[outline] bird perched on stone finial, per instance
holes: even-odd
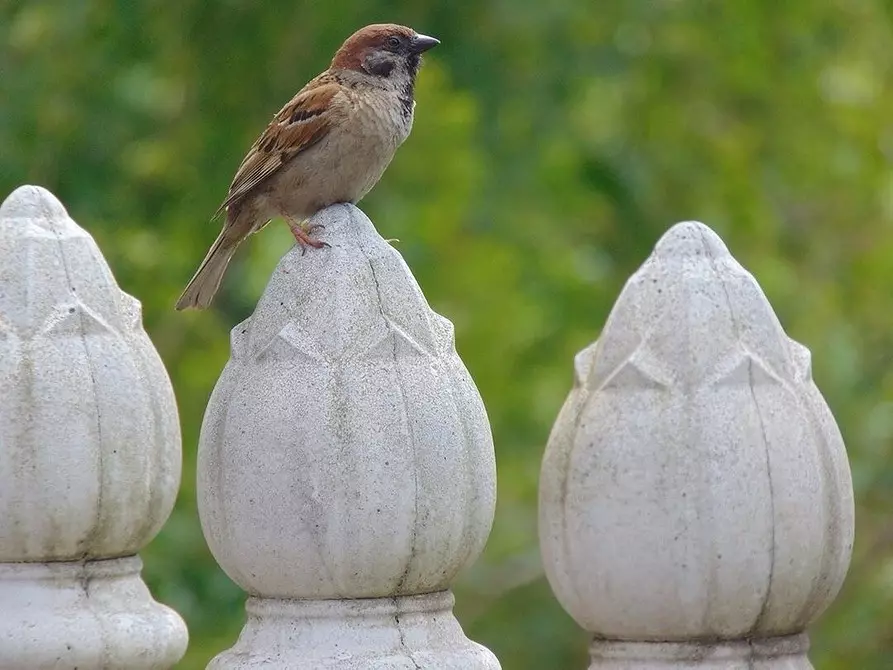
[[[439,44],[438,40],[396,24],[374,24],[361,29],[348,38],[337,51],[328,69],[313,79],[280,110],[247,153],[234,178],[228,196],[214,216],[226,212],[224,227],[176,304],[177,309],[207,308],[216,293],[228,264],[239,244],[248,236],[264,227],[275,215],[283,217],[299,245],[318,249],[327,245],[312,236],[313,230],[304,228],[303,222],[318,211],[334,203],[356,203],[377,183],[401,143],[409,136],[413,121],[415,80],[420,66],[422,53]]]

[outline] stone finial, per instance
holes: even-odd
[[[724,670],[809,668],[805,630],[831,603],[842,584],[850,559],[854,529],[852,485],[844,445],[831,413],[812,380],[809,351],[787,337],[756,280],[734,260],[718,236],[701,223],[687,222],[673,227],[658,243],[654,253],[625,286],[598,341],[577,354],[573,389],[553,428],[542,466],[540,493],[540,538],[546,573],[556,596],[581,627],[593,634],[591,670],[694,668]]]
[[[183,622],[173,611],[153,601],[140,577],[141,561],[135,554],[154,537],[172,510],[180,481],[181,446],[177,412],[171,385],[161,361],[142,326],[139,302],[119,289],[94,239],[74,222],[54,196],[40,187],[22,186],[0,206],[0,416],[0,668],[78,667],[84,670],[118,666],[136,670],[170,668],[185,652],[187,634]]]
[[[431,310],[402,257],[379,236],[369,219],[353,205],[336,205],[320,212],[311,222],[325,226],[320,237],[332,247],[304,254],[296,247],[281,260],[252,317],[232,330],[232,353],[209,402],[202,429],[198,459],[198,500],[203,529],[212,552],[227,574],[249,593],[247,623],[237,644],[213,660],[209,668],[367,669],[496,669],[499,664],[490,652],[466,638],[452,614],[451,582],[459,571],[477,558],[487,540],[495,506],[495,464],[490,428],[481,398],[454,348],[452,324]]]

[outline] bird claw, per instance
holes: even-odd
[[[332,246],[323,241],[311,237],[311,234],[319,230],[324,230],[324,226],[320,224],[314,224],[307,226],[300,224],[293,224],[289,221],[289,227],[296,241],[302,247],[302,256],[306,254],[308,246],[316,249],[325,248]]]
[[[305,243],[298,239],[298,243],[301,247],[302,251],[302,257],[306,254],[308,247],[312,247],[316,249],[325,248],[331,248],[331,244],[318,240],[313,240],[307,243]]]

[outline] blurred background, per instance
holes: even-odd
[[[849,451],[857,499],[857,536],[852,566],[840,597],[814,629],[812,659],[818,670],[893,668],[893,74],[893,3],[888,0],[726,0],[653,0],[307,1],[6,0],[0,4],[0,198],[26,181],[49,187],[99,242],[122,288],[142,300],[146,327],[167,365],[180,402],[185,462],[180,500],[168,524],[144,553],[146,579],[157,598],[179,610],[189,625],[192,645],[179,668],[196,669],[234,641],[243,621],[242,594],[217,567],[204,544],[196,512],[194,478],[196,444],[205,402],[228,356],[228,330],[250,314],[275,264],[293,241],[284,225],[273,225],[247,243],[237,258],[212,311],[176,314],[172,305],[220,228],[209,221],[246,149],[281,105],[322,68],[345,37],[366,22],[395,21],[442,39],[420,74],[415,129],[376,189],[361,204],[385,237],[394,238],[434,308],[455,323],[458,349],[479,387],[491,417],[500,474],[497,518],[484,556],[457,584],[457,614],[470,637],[492,648],[507,669],[585,668],[586,637],[553,599],[540,569],[536,531],[536,492],[539,464],[549,429],[571,385],[572,356],[596,337],[621,287],[670,224],[687,218],[709,223],[760,282],[789,334],[813,350],[814,376],[837,418]]]

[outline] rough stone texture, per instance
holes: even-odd
[[[282,259],[252,317],[232,330],[232,355],[211,397],[202,428],[198,459],[198,500],[203,529],[213,554],[229,576],[251,594],[268,600],[249,602],[250,619],[237,646],[211,663],[214,668],[300,668],[499,668],[494,656],[465,638],[450,612],[449,585],[459,570],[475,560],[487,540],[495,506],[495,462],[488,420],[478,392],[454,348],[452,324],[431,310],[404,261],[356,206],[337,205],[320,212],[311,222],[326,227],[318,235],[332,247],[304,254],[296,247]],[[407,617],[393,612],[414,600],[395,597],[429,593],[430,608]],[[331,602],[289,603],[280,599],[306,599]]]
[[[545,570],[556,596],[577,622],[594,636],[591,668],[600,670],[686,668],[723,670],[809,668],[803,631],[835,599],[850,559],[854,529],[852,486],[844,445],[833,418],[811,377],[809,351],[787,337],[755,279],[732,258],[719,237],[703,224],[689,222],[676,225],[663,237],[646,263],[627,283],[598,341],[576,356],[574,387],[553,428],[542,466],[540,494],[540,534]]]
[[[0,519],[0,668],[169,668],[184,654],[187,638],[185,626],[174,612],[154,601],[139,577],[140,562],[134,554],[154,537],[172,510],[179,484],[181,460],[180,434],[174,394],[162,363],[142,327],[139,302],[119,289],[93,238],[70,219],[62,205],[45,189],[27,185],[16,190],[0,207]]]
[[[22,670],[54,669],[105,670],[111,669],[160,670],[173,667],[185,652],[187,641],[185,625],[174,611],[155,602],[139,575],[142,564],[137,556],[115,559],[78,562],[38,563],[31,562],[0,564],[0,668]]]
[[[452,613],[453,597],[448,591],[431,594],[391,598],[327,600],[282,600],[250,598],[247,604],[248,621],[236,645],[216,658],[208,667],[212,670],[221,670],[236,667],[245,670],[266,670],[272,667],[293,670],[340,670],[347,668],[382,670],[462,670],[500,667],[489,650],[468,640]]]
[[[668,670],[681,668],[703,670],[807,670],[811,667],[805,655],[809,645],[806,633],[775,638],[761,638],[725,641],[677,643],[665,642],[644,642],[594,641],[590,647],[591,667],[600,670]]]

